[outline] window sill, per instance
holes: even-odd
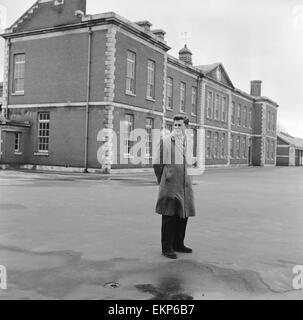
[[[172,113],[173,109],[174,108],[167,107],[166,109],[167,111],[171,111]]]
[[[191,114],[192,117],[197,117],[197,115],[192,113]]]
[[[181,110],[180,111],[181,114],[186,114],[186,112]]]
[[[146,97],[146,101],[147,100],[151,102],[154,102],[155,104],[156,100],[154,98],[150,97]]]
[[[14,155],[20,156],[24,154],[21,152],[14,152]]]
[[[15,92],[10,95],[14,96],[24,96],[25,95],[24,91],[22,92]]]
[[[133,92],[126,91],[125,94],[129,96],[136,97],[136,94],[132,93]]]
[[[49,155],[49,153],[47,152],[38,152],[34,153],[34,156],[44,156],[48,157]]]

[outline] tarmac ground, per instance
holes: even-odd
[[[160,239],[161,217],[154,212],[158,189],[155,177],[150,173],[113,175],[53,173],[21,171],[0,171],[0,264],[7,268],[7,290],[0,290],[0,299],[57,299],[136,300],[155,299],[159,300],[224,299],[303,299],[303,291],[293,289],[293,267],[303,264],[303,167],[289,168],[274,167],[262,168],[246,168],[212,169],[194,178],[194,188],[197,216],[189,220],[185,244],[194,250],[192,254],[179,254],[177,260],[169,260],[161,255]]]

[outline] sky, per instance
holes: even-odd
[[[169,53],[178,58],[178,52],[186,42],[193,54],[193,64],[198,65],[222,62],[235,87],[250,93],[250,80],[262,80],[262,95],[270,98],[279,104],[278,117],[279,128],[295,136],[303,137],[303,0],[172,0],[155,0],[151,1],[133,0],[113,0],[109,1],[87,0],[87,14],[94,14],[112,11],[131,21],[149,20],[153,25],[152,29],[163,29],[167,32],[166,40],[171,49]],[[23,14],[35,1],[31,0],[0,0],[0,27],[9,26]],[[3,79],[3,40],[0,40],[0,79]]]

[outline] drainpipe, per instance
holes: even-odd
[[[10,60],[11,52],[11,39],[8,39],[8,44],[7,42],[8,48],[7,66],[7,95],[6,108],[5,113],[4,115],[6,120],[9,120],[9,105],[10,87],[11,79],[10,72],[11,67],[10,69],[11,58]],[[13,78],[13,75],[12,76]]]
[[[201,163],[200,158],[201,155],[199,153],[201,148],[201,144],[199,147],[199,143],[205,143],[200,139],[199,134],[201,133],[202,127],[203,124],[201,120],[202,118],[202,114],[204,114],[203,110],[199,107],[201,107],[201,99],[203,99],[202,95],[201,82],[202,84],[203,75],[199,74],[197,78],[197,96],[198,94],[197,101],[197,107],[198,113],[197,111],[197,116],[199,120],[199,128],[197,136],[197,142],[196,146],[197,160],[196,167],[199,168]],[[204,158],[203,161],[204,163]]]
[[[91,76],[91,60],[92,36],[93,32],[92,32],[91,28],[89,28],[88,33],[89,38],[88,39],[88,49],[87,78],[87,85],[86,106],[86,122],[85,143],[85,158],[84,169],[84,173],[88,173],[88,150],[89,130],[89,108],[90,96]]]

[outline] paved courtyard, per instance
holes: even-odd
[[[148,174],[127,174],[110,176],[7,171],[0,171],[0,265],[6,266],[8,275],[8,289],[0,292],[0,299],[225,299],[303,299],[303,290],[295,291],[292,287],[294,265],[303,265],[303,168],[253,168],[209,170],[194,180],[194,189],[196,200],[197,216],[189,221],[186,244],[194,249],[193,255],[179,254],[179,259],[172,261],[161,256],[160,243],[160,217],[154,213],[158,187],[153,176]]]

